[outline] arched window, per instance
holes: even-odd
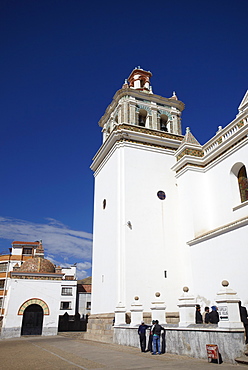
[[[160,117],[160,130],[163,131],[167,132],[168,130],[167,126],[168,120],[168,116],[164,114],[163,113]]]
[[[147,111],[143,109],[142,108],[139,112],[138,119],[138,125],[141,126],[145,127],[146,123]]]
[[[248,200],[248,182],[246,170],[245,166],[243,165],[240,169],[238,173],[238,180],[239,188],[240,192],[241,202],[244,202]]]

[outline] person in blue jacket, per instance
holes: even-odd
[[[146,329],[148,329],[148,325],[145,324],[143,320],[141,323],[141,324],[138,329],[138,333],[140,338],[140,344],[141,352],[145,352],[146,350]]]

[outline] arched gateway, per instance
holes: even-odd
[[[41,306],[37,304],[30,304],[25,310],[23,314],[22,326],[21,331],[21,335],[41,335],[42,333],[42,328],[44,312]]]
[[[23,305],[19,308],[18,315],[23,315],[22,326],[21,331],[21,335],[42,335],[43,317],[45,315],[49,315],[49,309],[47,305],[43,300],[35,298],[32,299],[28,300],[22,304]]]

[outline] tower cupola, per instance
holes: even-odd
[[[151,76],[152,78],[152,74],[150,71],[146,71],[139,67],[138,67],[133,70],[128,78],[129,86],[131,88],[142,91],[147,92],[151,92],[150,79]]]

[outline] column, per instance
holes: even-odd
[[[218,306],[219,320],[218,327],[223,328],[243,328],[243,323],[241,322],[238,302],[241,300],[238,297],[236,292],[228,287],[229,283],[226,279],[221,282],[223,287],[217,294],[216,302]]]
[[[140,325],[143,320],[143,305],[139,302],[139,298],[137,295],[135,298],[134,296],[134,301],[131,305],[131,310],[130,308],[131,314],[131,326]]]
[[[179,327],[186,327],[191,324],[195,324],[195,307],[196,303],[195,298],[194,296],[189,294],[189,288],[184,286],[182,295],[179,299],[179,304],[178,302],[180,320],[179,323]]]
[[[116,308],[114,312],[115,314],[115,321],[114,326],[118,326],[125,325],[126,323],[126,309],[124,305],[120,302],[119,303]]]
[[[166,309],[165,302],[160,299],[160,294],[161,293],[157,292],[155,294],[155,299],[151,304],[152,320],[158,320],[160,325],[167,324],[166,319]]]

